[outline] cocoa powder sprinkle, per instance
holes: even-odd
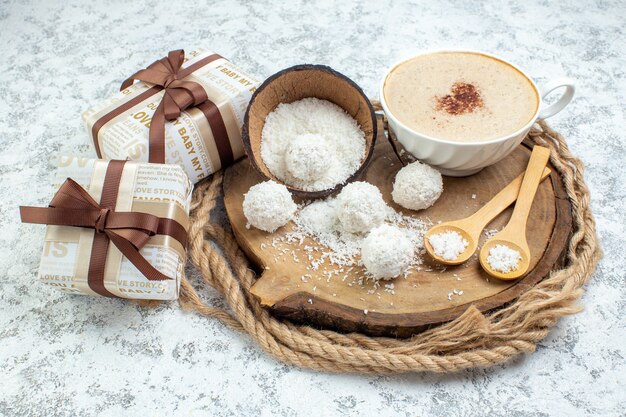
[[[479,91],[473,84],[462,82],[455,82],[452,86],[451,93],[444,96],[436,97],[436,105],[435,109],[439,111],[444,111],[452,115],[459,115],[472,112],[482,107],[484,103]]]

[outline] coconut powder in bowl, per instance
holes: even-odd
[[[268,170],[278,179],[288,185],[307,191],[320,191],[333,188],[338,184],[342,184],[359,169],[365,156],[366,148],[365,136],[355,119],[334,103],[312,97],[308,97],[291,103],[281,103],[266,117],[261,136],[261,157]],[[316,140],[321,143],[310,143]],[[319,169],[321,163],[324,169]],[[322,156],[327,159],[321,161]]]

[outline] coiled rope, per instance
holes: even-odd
[[[248,260],[239,247],[232,233],[221,226],[210,222],[210,214],[222,192],[222,172],[197,185],[192,206],[189,254],[192,262],[200,272],[203,280],[222,295],[228,307],[222,308],[205,304],[190,283],[183,279],[180,302],[183,308],[221,321],[231,328],[249,334],[262,348],[280,361],[304,368],[333,372],[380,374],[415,372],[453,372],[475,367],[486,367],[505,362],[518,355],[534,351],[538,342],[544,338],[560,317],[581,311],[576,303],[583,293],[583,287],[593,272],[601,256],[593,218],[589,205],[589,193],[583,177],[584,168],[582,162],[571,154],[564,138],[542,121],[529,132],[529,138],[536,143],[552,149],[551,162],[561,176],[572,206],[573,230],[563,269],[552,271],[547,277],[504,308],[485,314],[472,307],[455,320],[406,339],[372,337],[357,333],[345,334],[292,323],[270,315],[249,292],[256,279]]]

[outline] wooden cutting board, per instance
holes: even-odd
[[[242,209],[243,194],[262,179],[246,159],[226,170],[224,181],[224,203],[235,235],[242,249],[258,268],[259,278],[251,292],[276,314],[301,322],[348,332],[356,331],[374,335],[407,337],[432,325],[452,320],[459,316],[472,304],[482,311],[493,309],[511,301],[546,276],[561,260],[571,232],[571,208],[559,177],[554,168],[552,174],[541,184],[532,207],[527,235],[532,257],[529,273],[518,281],[502,281],[489,277],[481,268],[476,255],[460,266],[444,268],[423,254],[424,264],[422,270],[413,272],[407,277],[395,279],[393,291],[380,288],[372,293],[372,283],[348,286],[340,277],[328,280],[326,276],[306,269],[309,261],[299,248],[298,244],[272,246],[273,238],[290,230],[293,225],[288,225],[271,234],[253,228],[247,229]],[[463,178],[444,177],[444,193],[432,208],[418,212],[404,210],[391,200],[392,183],[401,165],[384,135],[382,125],[379,120],[379,135],[371,163],[362,179],[378,186],[388,204],[399,212],[434,222],[453,220],[471,215],[514,178],[524,171],[530,155],[530,144],[523,143],[508,157],[472,176]],[[512,209],[508,208],[486,228],[500,230],[509,219]],[[363,275],[363,271],[356,268],[350,273]],[[313,243],[305,239],[303,245]],[[303,280],[305,274],[313,275]],[[291,254],[285,257],[285,249]]]

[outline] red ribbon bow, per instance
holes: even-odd
[[[108,207],[99,204],[75,181],[68,178],[55,195],[48,208],[32,207],[20,207],[22,222],[39,224],[93,228],[96,232],[90,260],[88,281],[91,288],[101,295],[113,296],[103,285],[108,241],[112,242],[129,261],[148,279],[157,281],[173,279],[156,270],[139,252],[152,236],[157,234],[168,235],[179,241],[185,248],[186,244],[186,232],[182,225],[172,219],[158,217],[147,213],[133,212],[118,212]],[[120,176],[124,161],[110,161],[108,170]]]
[[[165,91],[164,97],[155,111],[150,125],[149,136],[149,162],[160,163],[165,162],[165,121],[175,120],[185,109],[205,102],[208,98],[204,88],[196,82],[182,80],[194,71],[196,67],[181,68],[184,61],[184,50],[176,50],[168,53],[167,57],[156,61],[145,69],[139,71],[122,83],[120,90],[130,87],[136,79],[142,81],[162,87]]]

